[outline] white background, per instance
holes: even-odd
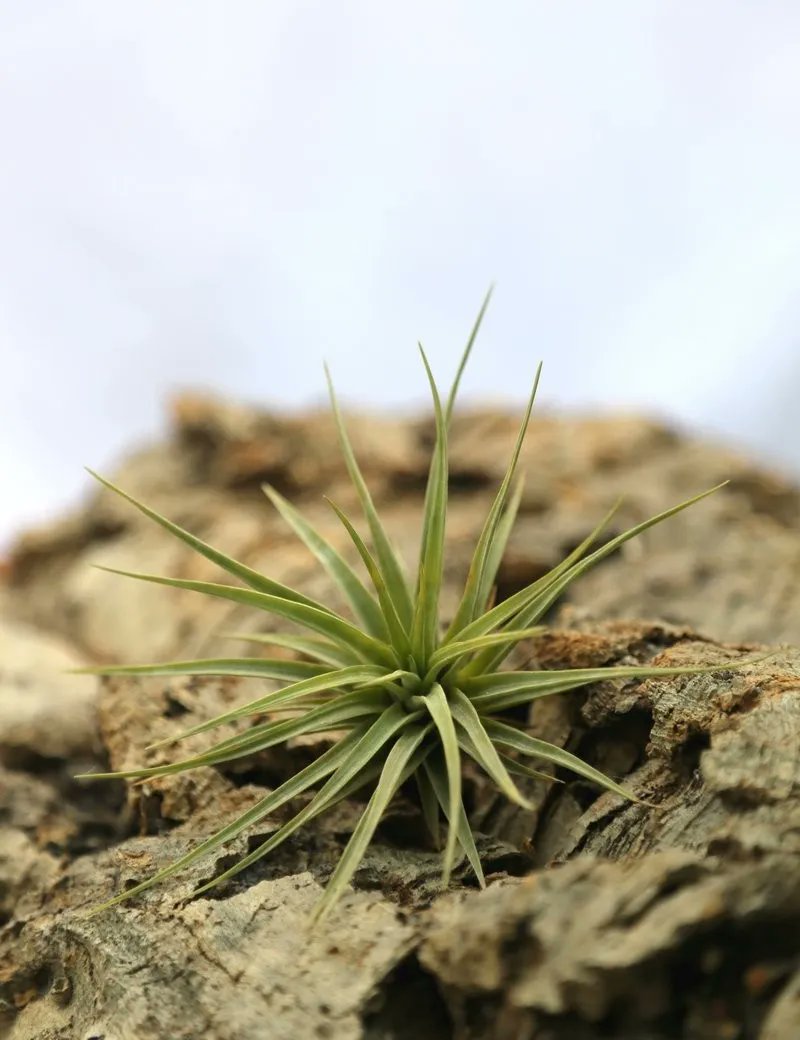
[[[800,378],[800,6],[796,1],[596,2],[282,2],[247,0],[28,0],[0,6],[0,469],[3,479],[0,542],[24,523],[56,513],[85,486],[81,464],[109,465],[122,449],[159,431],[166,396],[180,386],[215,388],[241,397],[292,406],[321,400],[323,356],[330,361],[344,397],[377,407],[419,404],[425,388],[414,345],[421,337],[442,380],[447,378],[486,285],[495,278],[499,287],[465,390],[473,398],[523,397],[538,358],[545,359],[544,405],[644,409],[714,433],[800,473],[797,409]]]

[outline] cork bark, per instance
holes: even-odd
[[[0,602],[0,1034],[15,1040],[345,1038],[621,1040],[793,1040],[800,1032],[800,651],[790,647],[800,619],[800,491],[743,460],[639,419],[571,420],[547,416],[532,427],[522,519],[501,570],[501,596],[529,581],[580,540],[619,493],[626,493],[622,525],[728,477],[728,488],[598,569],[570,594],[548,633],[519,649],[520,661],[553,668],[641,662],[719,666],[706,676],[597,684],[581,692],[537,702],[531,729],[625,781],[648,805],[631,804],[560,773],[556,783],[530,782],[531,811],[509,807],[477,773],[467,775],[465,791],[489,885],[480,893],[462,870],[445,893],[410,790],[396,800],[344,901],[316,931],[306,920],[358,816],[359,803],[347,803],[300,832],[274,855],[203,898],[193,891],[281,822],[277,817],[138,900],[92,917],[91,907],[171,861],[310,759],[320,746],[305,740],[220,770],[207,769],[134,787],[74,782],[78,769],[159,761],[144,747],[251,695],[249,683],[230,680],[117,680],[101,683],[63,674],[75,663],[236,651],[221,631],[254,628],[260,619],[183,593],[132,586],[90,567],[91,562],[203,578],[215,573],[104,492],[49,529],[27,535],[11,556]],[[326,417],[283,418],[198,399],[181,400],[170,440],[129,459],[117,481],[195,531],[282,580],[327,597],[332,593],[260,498],[259,482],[271,480],[325,523],[321,493],[349,502]],[[513,419],[488,412],[461,419],[455,427],[447,602],[452,602],[513,435]],[[378,501],[411,561],[431,431],[427,420],[378,424],[363,418],[353,431]],[[773,656],[735,671],[730,665],[770,649]]]

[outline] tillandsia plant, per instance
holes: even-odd
[[[315,792],[305,806],[239,862],[197,890],[197,894],[232,877],[275,849],[301,826],[365,787],[372,793],[316,908],[317,917],[331,908],[355,873],[382,817],[397,791],[413,777],[424,819],[438,847],[443,819],[448,824],[442,855],[442,881],[447,884],[455,863],[466,858],[481,886],[484,882],[480,860],[462,799],[462,759],[472,759],[511,802],[528,805],[517,780],[540,775],[529,763],[552,763],[625,798],[635,798],[625,788],[570,752],[532,736],[511,709],[601,680],[694,674],[715,669],[610,667],[569,670],[505,670],[504,664],[515,645],[541,631],[539,621],[571,583],[630,539],[712,493],[707,490],[595,547],[614,509],[576,549],[545,576],[494,605],[496,574],[522,498],[518,464],[539,380],[540,365],[507,469],[477,542],[457,610],[446,620],[440,613],[448,490],[448,430],[461,378],[489,300],[488,294],[472,330],[447,399],[442,402],[424,351],[420,348],[433,399],[436,433],[422,516],[421,548],[415,581],[410,583],[382,523],[351,446],[329,376],[330,397],[341,447],[371,537],[369,546],[343,511],[330,503],[364,565],[367,583],[327,539],[271,487],[264,489],[271,502],[336,583],[350,606],[351,618],[230,558],[99,476],[99,481],[242,584],[231,585],[114,571],[138,579],[225,599],[295,623],[301,634],[264,634],[251,639],[295,652],[295,659],[259,656],[99,668],[97,674],[141,675],[245,676],[284,681],[287,685],[188,730],[178,740],[249,717],[254,724],[199,753],[167,764],[88,776],[142,780],[230,762],[302,735],[330,733],[331,745],[314,761],[175,862],[105,903],[101,909],[137,895],[206,856],[305,792]]]

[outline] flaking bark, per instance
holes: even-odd
[[[447,894],[439,891],[439,854],[425,844],[424,828],[411,798],[398,798],[342,905],[310,936],[306,920],[361,808],[345,804],[207,899],[191,893],[280,822],[276,818],[139,900],[91,918],[85,911],[174,859],[319,752],[319,742],[301,741],[221,771],[208,769],[135,787],[75,784],[70,774],[88,766],[122,768],[161,760],[144,747],[251,695],[247,682],[206,680],[63,680],[65,663],[237,651],[218,632],[254,621],[185,595],[139,588],[89,569],[90,561],[206,578],[212,572],[104,495],[50,531],[26,538],[14,553],[2,600],[17,620],[3,629],[4,663],[0,676],[0,1035],[17,1040],[104,1040],[318,1038],[505,1040],[669,1040],[795,1040],[800,1032],[800,652],[784,648],[758,664],[734,671],[729,665],[794,637],[800,621],[799,491],[729,455],[636,420],[570,422],[550,417],[534,424],[521,525],[503,566],[503,593],[530,579],[580,539],[619,491],[628,490],[627,522],[730,475],[733,486],[576,586],[555,630],[519,650],[519,660],[552,668],[641,663],[720,666],[718,673],[692,678],[604,684],[536,704],[532,730],[620,777],[653,807],[625,803],[560,773],[563,784],[531,783],[532,811],[510,807],[475,773],[465,785],[490,886],[479,894],[461,869]],[[344,484],[326,419],[289,420],[186,398],[171,443],[133,459],[116,478],[143,498],[275,576],[324,597],[327,589],[255,491],[265,476],[307,502]],[[486,414],[456,422],[448,593],[452,602],[513,432],[506,416]],[[410,558],[426,463],[427,424],[364,424],[354,432],[377,497]],[[607,619],[636,615],[662,618],[648,623]]]

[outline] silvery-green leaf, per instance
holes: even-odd
[[[320,562],[348,600],[356,616],[369,634],[385,641],[388,634],[380,609],[357,575],[337,550],[281,495],[269,485],[263,485],[263,491],[290,526]]]
[[[415,780],[417,787],[424,819],[435,848],[440,850],[441,844],[439,803],[431,781],[424,767],[415,774]]]
[[[419,712],[413,716],[406,713],[395,704],[384,711],[369,728],[355,743],[350,742],[347,754],[337,760],[337,768],[310,802],[251,853],[198,890],[199,894],[239,873],[276,848],[299,828],[353,792],[380,772],[380,763],[376,761],[384,746],[402,730],[421,716]]]
[[[498,711],[542,697],[579,688],[591,683],[616,679],[640,679],[687,675],[688,676],[706,674],[737,668],[753,663],[752,659],[721,662],[713,665],[696,667],[638,666],[608,666],[596,668],[535,671],[502,672],[464,680],[464,689],[472,703],[483,713]]]
[[[497,720],[485,720],[486,731],[495,744],[510,748],[520,753],[550,761],[571,771],[628,800],[638,801],[632,793],[598,770],[592,767],[576,756],[557,746],[533,737]]]
[[[176,675],[253,677],[280,680],[297,680],[319,676],[327,671],[324,665],[280,659],[258,658],[218,658],[179,661],[137,665],[109,665],[73,670],[75,674],[92,674],[104,676],[161,676]]]
[[[457,832],[459,844],[466,855],[481,888],[485,888],[485,879],[480,859],[466,813],[462,802],[459,807]],[[439,804],[446,817],[450,809],[449,793],[445,769],[439,758],[431,753],[422,764],[422,771],[427,776]]]
[[[176,874],[235,838],[247,828],[259,822],[292,799],[315,785],[335,770],[362,736],[365,730],[354,730],[321,755],[316,760],[293,776],[250,808],[185,854],[144,881],[125,891],[90,911],[94,914],[139,894]]]
[[[269,646],[281,647],[295,651],[322,663],[339,667],[357,663],[361,658],[351,649],[343,647],[321,637],[313,636],[297,636],[285,633],[240,633],[224,632],[218,634],[222,638],[234,639]]]
[[[500,518],[485,558],[477,595],[478,610],[485,611],[491,608],[490,601],[506,547],[518,513],[524,486],[524,476],[517,480],[516,485]]]
[[[527,430],[541,374],[541,363],[537,370],[533,386],[508,467],[482,530],[471,562],[463,595],[445,639],[455,639],[463,629],[475,619],[476,613],[482,605],[480,598],[485,585],[484,576],[489,561],[503,511],[506,504]]]
[[[413,609],[408,586],[399,559],[392,546],[377,512],[372,498],[354,454],[340,410],[329,371],[325,369],[332,409],[347,469],[358,496],[371,533],[380,566],[397,613],[406,628],[411,624]]]
[[[195,551],[242,581],[251,588],[263,593],[293,602],[301,603],[327,613],[332,613],[327,607],[282,584],[272,580],[211,546],[163,516],[91,469],[87,469],[91,476],[107,488],[127,501],[143,514],[182,541]]]
[[[372,796],[354,831],[314,912],[315,921],[321,919],[337,901],[358,867],[380,821],[389,804],[403,781],[406,768],[428,732],[428,726],[415,725],[403,731],[389,752]]]
[[[449,704],[443,689],[439,683],[433,683],[430,693],[420,698],[431,716],[438,732],[445,761],[448,790],[448,807],[447,816],[450,822],[443,860],[443,884],[448,886],[455,857],[456,849],[458,816],[461,803],[461,767],[459,745]]]
[[[467,364],[487,310],[494,290],[494,285],[490,284],[472,328],[466,345],[461,357],[448,397],[445,410],[445,417],[446,425],[449,426],[457,396],[462,376]]]
[[[533,808],[530,803],[517,788],[501,760],[497,751],[488,735],[481,719],[470,700],[459,690],[451,691],[449,702],[454,720],[459,728],[459,743],[470,756],[483,768],[509,800],[527,809]]]
[[[503,753],[500,753],[500,759],[506,767],[511,775],[517,775],[524,778],[532,779],[549,783],[564,783],[561,780],[547,773],[532,768]]]
[[[247,716],[266,713],[280,706],[291,704],[302,707],[306,697],[320,692],[356,686],[382,675],[383,671],[378,666],[356,665],[322,673],[296,682],[239,706],[195,726],[177,736],[150,746],[154,747],[167,743],[173,743],[196,735]]]
[[[430,472],[419,564],[417,592],[412,632],[412,651],[420,667],[424,668],[435,648],[438,634],[438,606],[442,579],[444,544],[448,490],[448,465],[447,432],[444,415],[438,391],[424,351],[420,345],[420,351],[433,397],[436,425],[436,440]]]
[[[535,637],[545,631],[543,625],[519,630],[509,629],[463,641],[455,641],[442,646],[431,656],[430,665],[431,671],[439,669],[463,656],[470,655],[487,648],[494,648],[498,646],[510,647],[523,640]]]
[[[364,659],[394,666],[395,658],[388,645],[367,635],[348,622],[331,613],[307,605],[248,589],[212,583],[144,574],[106,567],[98,569],[143,581],[196,592],[253,607],[298,623],[329,638],[339,644],[354,650]]]
[[[156,766],[104,773],[78,774],[77,779],[138,779],[171,775],[203,766],[209,766],[234,760],[261,751],[298,736],[338,729],[367,717],[377,715],[387,704],[375,699],[374,694],[349,694],[311,710],[295,718],[261,724],[216,744],[206,751],[182,760]]]
[[[547,608],[572,581],[602,559],[614,552],[628,540],[707,497],[725,485],[721,484],[668,509],[633,527],[612,539],[589,556],[570,567],[555,580],[546,576],[505,600],[467,626],[459,635],[462,640],[491,632],[514,616],[516,626],[522,627],[533,623],[539,619]]]
[[[378,597],[384,628],[388,635],[390,643],[398,660],[406,660],[411,650],[408,635],[398,615],[384,578],[376,561],[348,518],[338,506],[328,499],[329,504],[347,531],[367,569]]]

